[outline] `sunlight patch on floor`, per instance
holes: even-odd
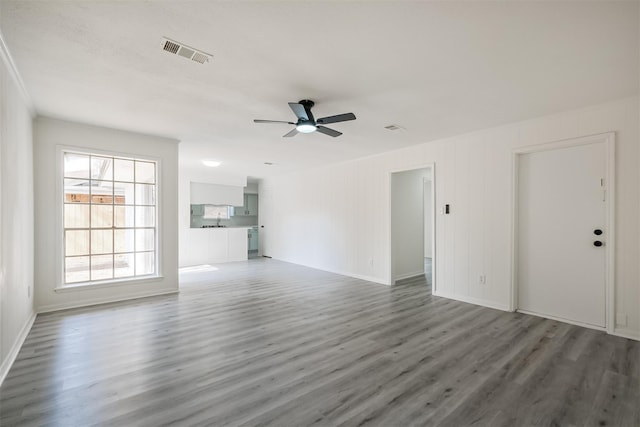
[[[205,264],[206,265],[191,266],[187,267],[183,267],[179,269],[179,273],[192,273],[207,272],[220,270],[216,267],[211,265]]]

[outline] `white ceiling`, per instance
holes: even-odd
[[[199,159],[208,158],[223,161],[215,174],[245,175],[256,178],[374,154],[444,137],[636,94],[638,90],[638,2],[540,2],[536,1],[464,2],[268,1],[252,2],[230,1],[1,1],[0,6],[0,29],[39,114],[180,139],[180,166],[189,169],[203,168]],[[283,138],[290,125],[254,124],[251,119],[294,120],[287,103],[306,98],[316,101],[315,117],[354,111],[358,120],[330,125],[345,134],[335,139],[319,133]],[[161,50],[164,36],[213,54],[212,62],[201,65]],[[392,123],[407,129],[390,132],[383,127]]]

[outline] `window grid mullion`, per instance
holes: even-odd
[[[112,201],[111,205],[112,209],[111,214],[111,233],[112,247],[111,251],[112,263],[112,275],[111,273],[112,278],[115,278],[115,217],[115,158],[111,157],[112,167],[112,178],[111,182],[112,190]]]
[[[93,281],[93,267],[92,244],[92,231],[93,197],[92,174],[92,163],[93,157],[91,154],[89,157],[89,246],[88,250],[89,256],[89,281]]]
[[[133,200],[134,206],[133,227],[134,225],[133,238],[133,244],[134,252],[133,259],[134,271],[134,275],[138,274],[137,273],[137,258],[136,254],[137,244],[137,213],[138,209],[137,200],[137,190],[138,192],[137,183],[137,178],[136,174],[137,166],[137,161],[134,161],[133,176],[134,195]]]

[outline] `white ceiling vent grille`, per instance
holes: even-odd
[[[208,56],[203,54],[199,52],[195,52],[191,59],[199,63],[203,64],[206,62],[208,62],[209,58]]]
[[[213,56],[209,54],[173,40],[165,38],[163,46],[163,50],[183,57],[194,61],[201,64],[204,64],[210,60]]]

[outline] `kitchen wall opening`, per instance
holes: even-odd
[[[214,249],[215,254],[210,254],[211,261],[231,261],[241,259],[240,255],[228,256],[229,247],[242,248],[244,244],[234,241],[239,238],[246,239],[246,250],[244,259],[258,258],[258,194],[250,193],[243,193],[243,205],[236,206],[221,204],[190,204],[190,229],[228,229],[229,233],[223,235],[219,233],[207,235],[208,247],[224,245],[228,247],[226,252],[220,248]],[[246,235],[242,238],[236,231],[246,230]],[[234,235],[233,242],[229,236],[232,230]],[[227,257],[222,257],[221,252],[227,253]]]

